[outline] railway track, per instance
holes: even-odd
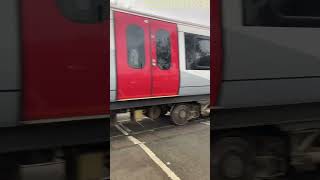
[[[129,119],[125,119],[118,122],[112,123],[110,126],[110,139],[115,138],[120,136],[129,135],[133,135],[142,133],[150,131],[154,131],[168,128],[172,128],[177,127],[171,121],[169,116],[165,116],[160,119],[156,120],[153,120],[149,118],[144,118],[143,120],[135,122],[130,121]],[[202,122],[205,123],[209,123],[209,118],[201,118],[190,121],[186,126],[196,123]]]

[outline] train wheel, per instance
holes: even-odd
[[[155,120],[160,118],[162,110],[161,109],[159,106],[153,106],[149,108],[144,112],[144,115],[150,118]]]
[[[177,125],[185,125],[187,123],[191,116],[190,110],[191,110],[190,106],[186,104],[176,104],[172,109],[170,114],[172,122]]]
[[[252,180],[255,178],[254,169],[254,164],[255,156],[253,148],[251,148],[250,144],[245,140],[241,138],[235,138],[230,137],[224,138],[215,143],[213,147],[213,161],[212,163],[213,179],[218,180]]]

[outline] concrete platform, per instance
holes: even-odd
[[[201,122],[197,122],[181,127],[173,126],[169,126],[165,128],[157,129],[136,134],[131,135],[142,142],[173,172],[182,180],[210,180],[210,126]],[[160,166],[154,161],[150,157],[140,146],[131,142],[127,136],[112,138],[111,145],[111,180],[165,180],[170,179]]]

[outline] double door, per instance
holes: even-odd
[[[179,87],[179,62],[178,39],[177,25],[175,24],[143,17],[120,12],[115,12],[115,30],[116,52],[117,95],[117,100],[124,100],[144,98],[151,98],[167,96],[173,96],[178,95]]]

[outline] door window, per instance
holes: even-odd
[[[99,22],[101,22],[106,19],[108,9],[108,5],[106,0],[56,0],[57,4],[57,6],[63,16],[69,20],[79,23],[87,23],[91,24]]]
[[[129,25],[127,28],[126,32],[127,46],[127,57],[129,66],[136,69],[141,69],[144,67],[145,61],[145,38],[144,30],[140,27],[136,25]]]
[[[171,49],[170,36],[169,32],[168,32],[164,30],[158,30],[156,34],[156,47],[157,63],[158,67],[162,70],[166,70],[170,69],[171,63]]]
[[[249,26],[255,26],[278,27],[320,27],[320,10],[319,12],[320,0],[310,0],[306,1],[300,0],[244,0],[244,25]]]

